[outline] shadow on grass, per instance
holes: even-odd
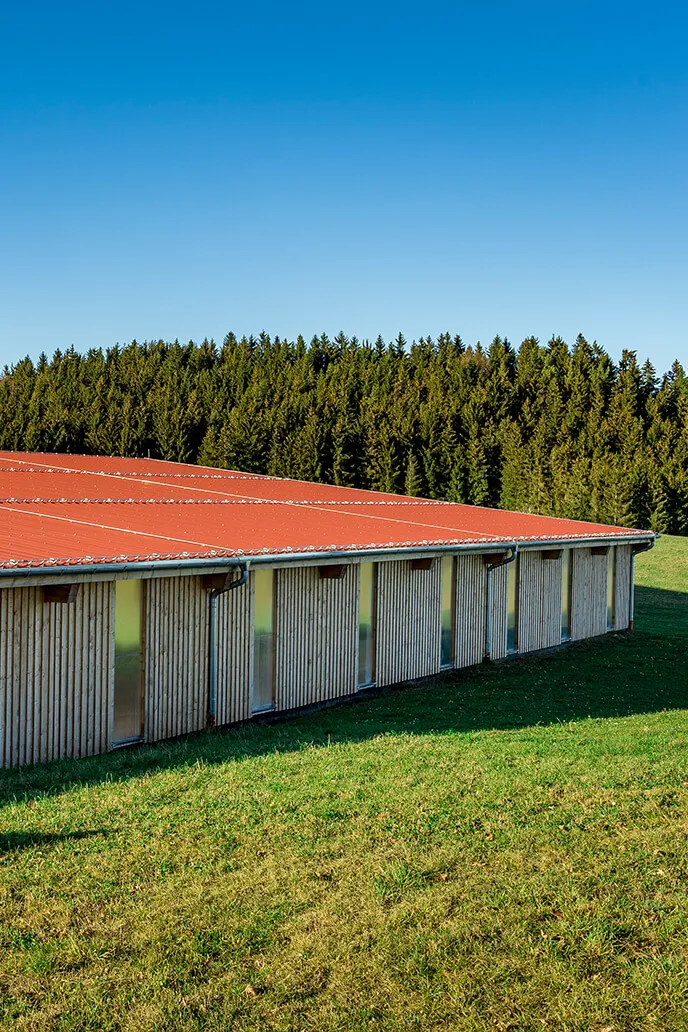
[[[297,751],[310,746],[365,741],[383,734],[418,735],[508,730],[594,718],[609,718],[688,707],[688,649],[685,634],[678,631],[688,595],[654,589],[637,589],[639,627],[645,607],[658,619],[662,609],[655,596],[673,596],[662,602],[679,615],[657,633],[640,631],[618,633],[542,654],[445,673],[425,680],[341,701],[335,706],[274,721],[253,722],[231,729],[202,732],[183,739],[122,750],[102,756],[0,772],[0,805],[25,797],[63,792],[73,787],[134,778],[169,769],[240,761],[254,756]]]
[[[686,592],[681,592],[651,587],[635,586],[635,625],[637,630],[660,634],[688,636],[688,585]]]
[[[109,829],[93,829],[59,833],[23,832],[12,832],[0,835],[0,854],[11,852],[16,852],[45,845],[54,845],[59,842],[107,835],[111,833]]]

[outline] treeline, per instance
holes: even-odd
[[[558,337],[543,345],[528,337],[517,350],[498,336],[488,348],[465,346],[457,335],[374,343],[340,335],[293,342],[265,335],[239,339],[229,333],[222,345],[145,342],[81,355],[72,350],[5,368],[0,381],[0,448],[18,450],[148,456],[331,483],[688,534],[688,378],[678,361],[660,380],[649,361],[640,368],[634,352],[624,351],[618,367],[601,348],[579,336],[571,349]]]

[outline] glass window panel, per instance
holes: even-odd
[[[519,571],[519,556],[507,566],[507,652],[512,653],[518,651],[518,593]]]
[[[441,663],[443,667],[452,665],[453,659],[454,594],[454,574],[455,560],[453,556],[444,556],[442,560],[442,567],[441,574],[442,578],[441,629]]]
[[[375,658],[375,593],[377,564],[370,562],[360,563],[359,630],[359,655],[358,686],[374,684],[375,674],[374,664]]]
[[[615,547],[611,546],[608,553],[607,578],[607,627],[610,631],[615,627],[616,563],[616,552]]]
[[[115,626],[115,676],[113,738],[114,743],[142,737],[142,656],[141,638],[142,628],[142,582],[138,580],[116,581]]]
[[[254,675],[252,707],[254,711],[271,708],[274,704],[273,647],[273,617],[274,603],[273,599],[274,571],[270,569],[258,569],[254,573]]]
[[[570,619],[571,607],[571,561],[572,557],[570,548],[564,548],[562,554],[562,585],[561,608],[561,641],[570,639],[571,635]]]

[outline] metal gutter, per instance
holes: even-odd
[[[653,532],[624,535],[610,536],[601,535],[593,537],[569,538],[521,539],[518,543],[519,551],[534,549],[552,549],[560,547],[576,547],[616,545],[645,543],[652,539],[656,539],[659,535]]]
[[[492,573],[495,569],[508,565],[516,560],[518,556],[518,544],[514,542],[506,546],[510,549],[511,554],[502,560],[487,565],[486,576],[486,604],[485,639],[485,660],[491,659],[492,645]]]
[[[241,575],[239,579],[232,581],[223,588],[214,589],[210,592],[209,633],[209,651],[208,676],[209,684],[208,707],[208,722],[210,726],[214,726],[216,718],[217,674],[217,648],[218,628],[217,599],[221,595],[244,585],[248,580],[249,574],[248,561],[240,565]]]
[[[395,548],[331,549],[323,551],[281,552],[166,560],[155,560],[91,563],[87,564],[69,563],[41,566],[0,567],[0,580],[72,575],[77,578],[87,575],[119,574],[190,573],[196,571],[207,572],[210,567],[219,570],[241,566],[250,561],[251,565],[281,565],[295,563],[339,562],[364,558],[368,560],[425,555],[458,554],[487,554],[515,547],[522,551],[532,549],[597,545],[646,544],[650,547],[658,535],[653,533],[635,535],[570,538],[551,538],[496,541],[485,541],[466,544],[426,545],[406,546]]]
[[[645,542],[644,546],[633,550],[631,554],[630,571],[630,587],[629,618],[629,629],[632,630],[634,622],[634,596],[635,592],[634,577],[634,561],[637,554],[651,550],[654,546],[659,534],[655,534],[653,538]]]
[[[247,559],[241,556],[183,560],[148,560],[139,562],[128,560],[121,563],[113,562],[82,564],[77,562],[40,566],[4,567],[0,569],[0,579],[65,575],[95,575],[125,573],[151,573],[161,571],[172,573],[177,572],[188,572],[195,568],[205,573],[210,568],[224,567],[229,568],[245,563]]]

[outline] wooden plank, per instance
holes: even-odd
[[[111,583],[109,594],[109,623],[107,636],[108,650],[108,674],[107,678],[108,690],[107,713],[107,744],[109,748],[113,740],[114,732],[115,675],[115,636],[116,614],[116,583]]]
[[[152,741],[178,736],[200,730],[206,723],[207,691],[207,670],[209,593],[203,586],[201,576],[170,577],[147,582],[144,625],[145,693],[144,715],[147,740]],[[219,597],[216,604],[220,605],[224,595]]]
[[[385,561],[378,564],[377,633],[376,650],[376,683],[382,686],[439,672],[441,663],[441,559],[433,560],[431,569],[423,576],[413,571],[408,561]]]
[[[275,644],[275,707],[282,711],[352,694],[356,691],[357,668],[354,664],[357,649],[358,617],[359,565],[351,564],[344,567],[341,577],[334,579],[322,579],[317,566],[279,570],[276,577],[277,603],[274,632]]]
[[[11,598],[11,590],[0,589],[0,769],[8,764],[8,747],[7,736],[9,723],[7,713],[10,685],[8,663],[8,637],[7,632],[8,602]]]
[[[572,592],[571,635],[573,640],[579,640],[606,633],[607,601],[606,579],[607,575],[607,554],[592,554],[592,549],[585,547],[571,549],[572,561]]]
[[[253,574],[247,583],[220,596],[217,601],[218,609],[218,672],[216,706],[217,710],[216,719],[218,725],[228,724],[247,719],[250,714],[251,672],[251,660],[253,644]],[[207,635],[207,610],[203,615],[203,626]],[[205,670],[206,684],[208,675],[206,665]]]
[[[39,644],[41,659],[40,687],[42,716],[40,734],[39,757],[40,761],[44,762],[50,758],[52,754],[53,718],[53,703],[54,693],[50,678],[51,670],[51,645],[54,640],[54,610],[58,607],[42,605],[41,612],[43,628]]]
[[[632,554],[632,547],[628,545],[616,545],[616,628],[620,630],[629,628],[630,623],[630,613]]]
[[[519,653],[526,653],[556,646],[561,641],[561,607],[562,573],[561,549],[556,559],[546,552],[528,550],[520,553],[519,574]]]
[[[110,596],[106,586],[85,584],[73,604],[45,603],[40,587],[0,589],[0,766],[42,762],[64,756],[77,756],[105,749],[104,737],[99,732],[99,696],[108,680],[108,672],[103,673],[104,637],[109,631],[109,616],[104,610],[104,600]]]
[[[486,591],[487,575],[486,568],[481,555],[458,555],[456,561],[456,588],[454,640],[455,644],[455,666],[461,668],[480,663],[484,659],[485,645]]]
[[[508,566],[499,566],[490,575],[492,579],[492,638],[491,659],[503,659],[507,653],[507,588]]]

